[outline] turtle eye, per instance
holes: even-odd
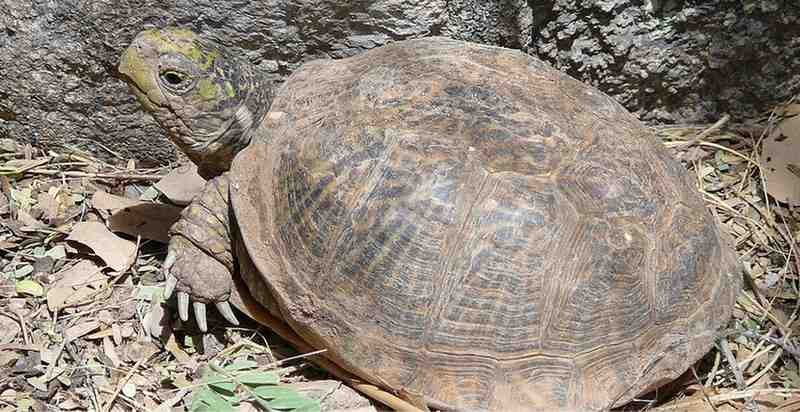
[[[168,88],[174,91],[186,91],[191,84],[190,78],[186,74],[173,70],[166,70],[162,72],[161,71],[160,76],[161,82]]]

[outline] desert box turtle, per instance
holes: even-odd
[[[279,85],[218,44],[186,30],[171,28],[140,32],[121,58],[119,70],[145,109],[152,114],[210,182],[173,227],[165,268],[168,289],[177,291],[180,318],[186,319],[191,305],[200,329],[207,329],[206,304],[214,304],[228,321],[237,322],[230,303],[258,319],[261,313],[278,319],[312,349],[324,349],[329,364],[417,405],[459,410],[600,410],[622,404],[678,376],[707,352],[731,315],[740,275],[734,252],[685,171],[643,124],[610,97],[519,51],[435,37],[396,42],[350,58],[307,62]]]

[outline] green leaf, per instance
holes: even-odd
[[[289,397],[285,397],[277,398],[267,402],[270,407],[274,409],[283,410],[293,410],[310,406],[315,405],[316,402],[297,393],[293,393],[293,396]]]
[[[207,368],[203,374],[202,381],[213,389],[217,391],[225,392],[227,394],[231,394],[235,393],[236,384],[230,381],[230,379],[214,372]]]
[[[195,392],[190,409],[192,412],[207,411],[219,411],[223,412],[230,411],[234,411],[234,409],[230,403],[209,387],[205,387]]]
[[[285,387],[275,386],[261,386],[251,389],[256,395],[265,400],[279,398],[283,398],[291,396],[299,396],[296,391]]]
[[[64,246],[62,245],[57,245],[45,252],[45,256],[49,256],[55,260],[62,259],[66,258],[66,251]]]
[[[19,267],[11,271],[10,276],[15,279],[19,279],[27,276],[31,274],[34,270],[33,266],[29,264],[25,264],[25,265]]]
[[[273,373],[266,372],[260,371],[255,371],[251,372],[247,372],[236,376],[237,380],[243,384],[250,386],[269,385],[276,385],[280,382],[278,376]]]
[[[311,403],[309,405],[295,409],[295,412],[321,412],[321,406],[318,401],[310,400]]]
[[[224,392],[227,394],[231,394],[235,393],[236,384],[232,382],[227,382],[221,381],[219,382],[215,382],[207,384],[214,389],[220,391]]]
[[[258,363],[254,361],[242,359],[237,359],[232,363],[224,367],[224,370],[231,372],[236,371],[256,368],[258,365]]]
[[[44,289],[42,285],[37,282],[32,280],[27,279],[25,280],[20,280],[16,282],[15,288],[18,295],[29,295],[31,296],[40,297],[44,295]]]

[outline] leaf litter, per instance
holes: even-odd
[[[211,316],[211,335],[199,334],[195,325],[178,320],[173,302],[162,302],[163,277],[160,273],[169,226],[203,184],[193,167],[137,169],[128,161],[112,165],[77,151],[69,154],[47,153],[0,138],[0,225],[0,328],[6,332],[0,336],[0,412],[23,410],[88,410],[106,411],[231,410],[315,410],[348,388],[308,362],[277,336],[246,319],[241,327],[224,329],[224,322]],[[792,180],[792,169],[777,177],[771,169],[777,160],[772,152],[789,152],[786,135],[800,130],[784,123],[791,108],[780,108],[755,124],[735,124],[727,117],[712,125],[656,126],[655,132],[692,175],[707,204],[733,238],[748,275],[724,340],[681,378],[620,410],[706,411],[759,410],[800,410],[800,323],[796,322],[800,311],[800,208],[790,193],[800,182]],[[367,410],[375,410],[366,399],[354,393],[348,395]],[[288,366],[275,359],[292,359]]]
[[[273,354],[286,358],[298,355],[291,347],[251,322],[226,332],[220,319],[213,323],[215,335],[200,335],[195,324],[178,321],[173,302],[163,302],[163,275],[159,272],[166,251],[167,231],[203,181],[192,167],[183,167],[170,174],[168,169],[135,169],[135,162],[108,163],[77,151],[67,154],[48,152],[0,138],[0,148],[14,148],[0,154],[0,329],[0,411],[134,411],[210,410],[204,401],[192,402],[206,385],[203,372],[211,363],[227,371],[231,365],[248,365],[245,375],[225,375],[225,383],[214,383],[226,390],[219,399],[234,410],[263,402],[278,410],[319,410],[322,396],[308,397],[292,385],[328,376],[301,357],[288,366],[276,363]],[[288,391],[286,396],[275,398],[264,397],[269,388]],[[172,179],[153,187],[167,175]]]

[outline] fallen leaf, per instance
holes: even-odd
[[[42,285],[37,282],[33,280],[27,279],[16,281],[16,290],[17,294],[22,295],[27,295],[37,297],[44,296],[44,289]]]
[[[47,392],[47,379],[43,376],[36,376],[38,377],[33,377],[27,378],[27,382],[36,389],[43,392]]]
[[[766,187],[769,194],[779,201],[794,205],[800,205],[800,105],[796,104],[787,107],[785,113],[786,118],[781,121],[773,132],[764,141],[760,160],[766,181]]]
[[[67,240],[77,242],[87,246],[95,252],[109,267],[118,272],[125,272],[135,260],[136,245],[133,242],[123,239],[115,235],[103,224],[99,222],[86,222],[81,222],[75,225],[72,232],[67,238]]]
[[[64,246],[62,245],[57,245],[45,252],[45,256],[48,256],[55,260],[62,259],[66,258],[66,250]]]
[[[112,334],[114,342],[116,345],[120,345],[122,342],[122,331],[118,323],[115,323],[111,325],[112,330]]]
[[[177,362],[183,365],[186,365],[187,368],[195,369],[197,365],[195,360],[185,351],[177,341],[174,334],[169,334],[166,342],[163,347],[170,352],[175,358]]]
[[[78,399],[68,399],[58,404],[58,407],[62,410],[84,410],[88,409],[88,405],[83,405],[85,404],[80,403]]]
[[[104,353],[112,363],[114,367],[121,366],[122,362],[117,353],[111,339],[108,336],[103,339],[103,349]]]
[[[0,350],[0,368],[4,369],[17,362],[23,355],[13,350]]]
[[[0,333],[0,345],[7,344],[13,342],[20,332],[21,330],[18,322],[10,317],[4,315],[0,315],[0,330],[2,330],[2,333]],[[0,368],[2,368],[1,364]]]
[[[83,323],[78,324],[69,328],[64,331],[64,335],[67,342],[69,342],[81,337],[90,333],[94,330],[100,327],[100,323],[97,321],[88,321]]]
[[[202,191],[206,184],[206,180],[198,175],[196,166],[193,164],[189,164],[174,169],[166,176],[153,186],[172,202],[179,205],[187,205],[191,203],[192,199]]]
[[[131,363],[135,363],[139,360],[148,358],[154,354],[159,352],[160,350],[155,344],[148,342],[132,342],[117,348],[122,359]]]
[[[109,194],[106,192],[99,190],[94,193],[91,200],[92,207],[96,209],[103,209],[112,211],[144,203],[137,200]]]
[[[16,279],[20,279],[25,277],[33,273],[34,269],[33,265],[29,264],[27,264],[11,269],[8,273],[12,278]]]
[[[142,328],[146,331],[153,337],[157,339],[162,339],[172,334],[171,319],[169,313],[159,301],[150,305],[150,309],[145,315],[142,320]]]
[[[123,197],[112,195],[102,191],[97,191],[92,198],[92,204],[95,209],[107,211],[111,214],[108,221],[110,230],[161,242],[168,243],[169,239],[168,230],[179,218],[182,209],[176,206],[135,200]]]
[[[163,204],[147,203],[137,205],[121,209],[113,213],[109,220],[109,225],[111,230],[120,232],[135,236],[139,235],[143,238],[158,241],[164,243],[168,243],[169,239],[168,229],[180,218],[181,209],[175,206]]]
[[[63,216],[68,207],[73,204],[72,197],[68,190],[66,188],[56,187],[52,187],[46,192],[39,193],[37,206],[43,211],[44,218],[51,222]]]
[[[84,260],[79,262],[75,265],[55,275],[60,277],[50,288],[47,293],[47,304],[51,312],[55,312],[66,306],[84,301],[88,297],[106,284],[107,278],[101,271],[100,267],[90,260]]]

